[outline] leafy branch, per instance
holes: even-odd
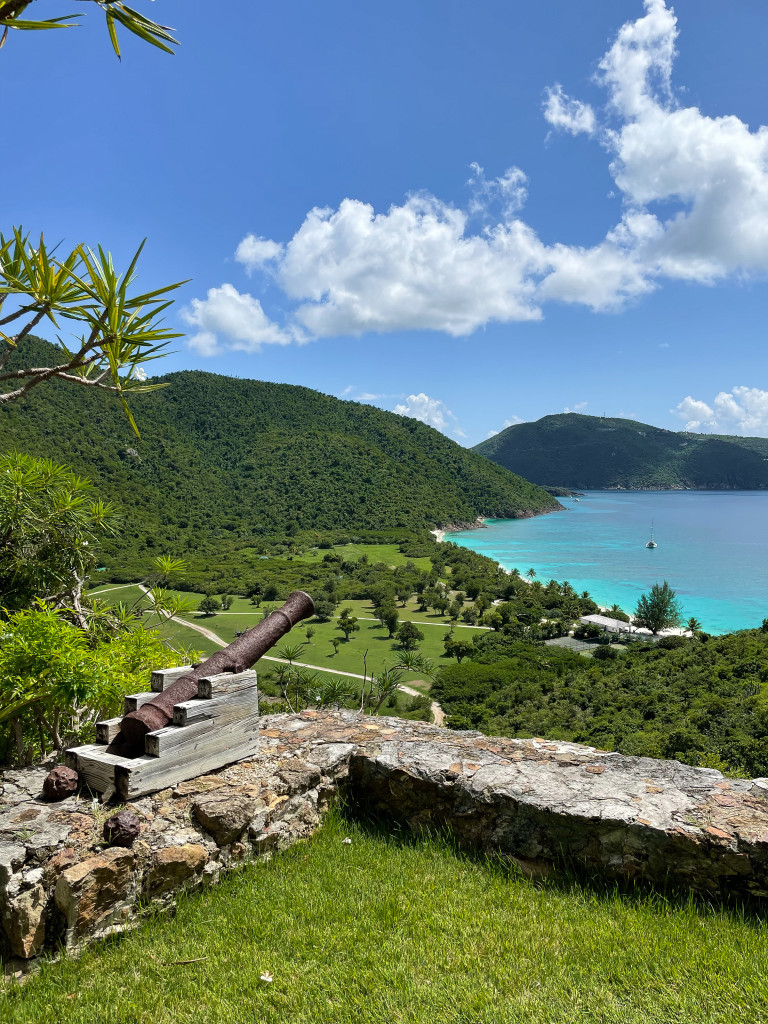
[[[128,294],[145,241],[141,243],[124,275],[116,272],[111,255],[99,246],[96,253],[81,244],[61,259],[48,249],[42,235],[37,247],[33,247],[21,228],[14,228],[12,237],[0,236],[0,385],[11,384],[11,390],[0,390],[0,406],[25,396],[31,389],[53,377],[80,385],[115,391],[135,432],[139,433],[126,401],[126,393],[152,391],[164,385],[145,384],[146,372],[139,365],[161,356],[170,340],[182,336],[163,327],[161,315],[173,302],[164,297],[185,282],[178,282],[140,295]],[[85,330],[70,349],[59,337],[62,360],[57,366],[4,369],[24,338],[44,319],[59,329],[59,319],[85,325]],[[11,296],[18,303],[11,313],[2,316],[3,304]],[[3,327],[25,320],[15,335],[4,333]]]
[[[178,45],[178,41],[171,35],[173,29],[150,20],[137,11],[116,0],[74,0],[79,3],[92,2],[104,12],[110,41],[118,59],[122,59],[117,34],[116,23],[146,42],[170,54],[174,53],[172,47]],[[34,0],[0,0],[0,26],[3,30],[0,40],[0,48],[5,44],[10,29],[23,31],[48,30],[72,27],[76,27],[79,14],[70,14],[46,19],[30,20],[23,16]]]

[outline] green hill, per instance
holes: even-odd
[[[421,422],[354,402],[343,401],[303,387],[238,379],[193,370],[160,377],[169,387],[132,399],[132,409],[142,432],[141,441],[133,433],[113,395],[60,382],[42,386],[23,400],[0,410],[0,450],[17,449],[59,460],[90,476],[104,497],[118,501],[127,514],[127,528],[119,541],[105,543],[105,557],[110,567],[166,550],[181,555],[209,553],[219,557],[268,537],[306,535],[313,531],[417,531],[434,526],[475,520],[478,516],[517,517],[554,510],[560,503],[541,489],[476,455]],[[25,358],[43,366],[51,357],[49,344],[33,338],[24,344]]]
[[[768,487],[768,439],[676,432],[625,419],[597,417],[569,413],[547,416],[535,422],[513,425],[472,449],[502,466],[539,484],[581,489],[627,488],[632,489],[761,489]]]

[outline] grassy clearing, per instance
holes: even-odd
[[[488,864],[457,855],[443,840],[406,840],[332,817],[313,840],[228,878],[217,888],[183,901],[175,918],[152,918],[136,932],[86,952],[81,958],[48,965],[24,987],[10,987],[0,1017],[6,1024],[103,1024],[252,1024],[392,1024],[727,1024],[768,1020],[768,983],[765,978],[765,929],[763,923],[742,915],[645,894],[626,895],[585,885],[551,882],[539,887]],[[172,963],[199,957],[207,958],[191,965]],[[265,970],[274,975],[271,983],[259,980]]]
[[[411,562],[420,570],[427,571],[431,570],[431,562],[429,557],[421,557],[409,558],[401,553],[398,545],[392,544],[349,544],[334,546],[333,552],[340,555],[347,561],[358,561],[364,554],[371,565],[383,563],[391,567],[396,567]],[[326,554],[330,553],[328,549],[312,548],[299,555],[294,555],[292,560],[301,562],[312,563],[321,562]]]
[[[399,647],[374,617],[373,605],[368,601],[355,600],[342,603],[336,611],[349,607],[358,618],[360,629],[345,640],[334,620],[326,623],[311,622],[297,626],[283,642],[292,645],[304,643],[305,647],[299,660],[304,664],[330,672],[364,674],[364,657],[367,650],[367,673],[379,672],[386,666],[395,664]],[[186,592],[170,592],[185,600],[189,607],[180,617],[209,629],[229,644],[235,637],[235,633],[251,628],[263,618],[263,611],[254,607],[246,598],[236,596],[229,611],[205,617],[196,610],[203,595]],[[431,659],[437,667],[455,663],[444,656],[443,637],[451,625],[446,617],[418,611],[415,599],[411,599],[404,608],[398,607],[401,621],[410,620],[422,630],[425,639],[419,644],[419,653]],[[170,622],[159,627],[160,632],[174,648],[190,648],[208,655],[219,649],[215,643],[192,629]],[[117,589],[106,587],[90,592],[97,594],[104,592],[104,600],[123,601],[143,596],[137,587],[124,587]],[[422,673],[405,672],[401,681],[427,692],[430,684],[419,683]],[[470,640],[483,628],[456,624],[455,628]],[[307,625],[315,631],[310,642],[305,641]],[[333,638],[341,640],[336,654],[331,643]],[[276,656],[278,652],[276,647],[269,655]]]
[[[99,597],[110,605],[121,603],[130,606],[137,602],[145,603],[146,599],[138,584],[105,584],[105,585],[92,588],[87,591],[89,597]]]
[[[363,674],[363,657],[368,650],[367,665],[368,673],[380,671],[384,666],[395,664],[398,648],[395,642],[373,617],[373,608],[369,601],[350,601],[341,603],[337,611],[349,606],[359,619],[360,629],[345,641],[334,620],[327,623],[310,622],[295,627],[283,642],[293,645],[306,641],[306,629],[308,625],[316,632],[307,644],[299,661],[325,670]],[[213,631],[227,644],[233,640],[236,632],[253,627],[264,615],[241,596],[235,599],[230,610],[206,617],[196,611],[202,595],[178,592],[179,596],[187,601],[191,608],[180,616]],[[415,602],[410,602],[406,608],[398,608],[402,621],[408,619],[418,625],[424,634],[424,641],[419,644],[419,652],[441,666],[454,662],[444,657],[443,638],[450,622],[443,617],[420,613],[415,609]],[[171,636],[176,634],[177,640],[209,654],[219,648],[201,635],[172,623],[162,628]],[[477,634],[478,628],[456,625],[470,639]],[[333,637],[342,640],[336,655],[330,642]],[[411,674],[415,680],[419,674],[405,673],[403,681],[408,682]],[[121,591],[115,591],[118,601]],[[269,653],[277,655],[276,649]]]

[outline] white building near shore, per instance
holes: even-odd
[[[597,625],[605,631],[618,634],[622,633],[651,636],[653,635],[649,629],[642,627],[637,627],[626,621],[599,614],[590,614],[580,617],[580,623]],[[678,628],[669,628],[658,632],[657,636],[669,636],[674,635],[681,636],[688,635],[688,631]]]

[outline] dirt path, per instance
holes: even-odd
[[[228,646],[216,633],[208,628],[173,615],[170,620],[182,625],[191,628],[222,648]],[[362,681],[366,678],[363,675],[296,661],[292,663],[299,667],[346,677]],[[430,708],[435,724],[441,727],[444,725],[445,715],[441,707],[436,701],[431,701]],[[424,696],[421,692],[404,684],[400,684],[397,689],[411,696]],[[289,664],[288,660],[263,654],[261,660],[285,664]],[[149,593],[143,585],[139,585],[144,592]]]

